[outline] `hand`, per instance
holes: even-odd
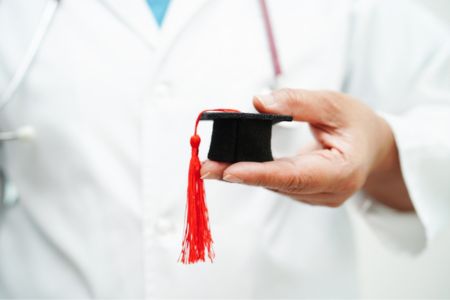
[[[265,96],[255,97],[253,101],[255,108],[262,113],[283,114],[292,115],[295,121],[308,122],[315,138],[314,143],[302,149],[298,155],[263,163],[245,162],[230,164],[208,161],[203,164],[201,172],[204,179],[221,179],[229,182],[264,187],[308,204],[338,207],[355,192],[364,187],[381,201],[397,209],[410,210],[412,206],[401,174],[396,144],[391,130],[387,123],[367,106],[347,95],[335,92],[284,89]],[[387,187],[395,189],[391,192],[385,192]],[[389,183],[384,179],[389,177]]]

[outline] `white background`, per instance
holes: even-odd
[[[357,230],[358,252],[360,263],[360,274],[363,296],[367,298],[386,298],[429,299],[433,298],[450,299],[450,226],[435,240],[431,243],[425,252],[417,258],[405,253],[396,253],[383,247],[364,223],[356,223]],[[450,0],[414,0],[424,5],[424,9],[431,9],[436,16],[444,20],[450,29]]]

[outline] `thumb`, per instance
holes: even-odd
[[[336,100],[340,97],[338,93],[317,91],[310,91],[298,89],[282,89],[273,92],[267,95],[255,96],[253,100],[253,104],[258,111],[262,113],[279,114],[291,115],[295,121],[302,121],[314,124],[321,124],[334,127],[338,125],[338,120],[340,115],[338,106]]]

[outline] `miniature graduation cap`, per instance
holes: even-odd
[[[209,160],[232,163],[243,161],[263,162],[273,160],[271,149],[271,141],[272,125],[282,121],[292,121],[292,117],[283,115],[262,114],[231,112],[205,112],[201,114],[200,120],[213,120],[213,129],[210,147],[208,155]]]
[[[205,261],[206,255],[212,263],[214,256],[212,247],[213,243],[209,226],[209,220],[207,207],[205,201],[204,183],[200,175],[201,164],[198,155],[200,142],[200,138],[197,134],[198,123],[202,120],[213,120],[213,130],[208,158],[215,161],[233,163],[241,161],[248,161],[261,162],[273,160],[271,149],[271,133],[273,124],[284,121],[293,121],[291,116],[265,114],[241,113],[237,110],[225,109],[214,109],[202,111],[196,119],[194,134],[190,140],[192,151],[189,169],[188,181],[185,231],[179,260],[183,263],[188,264]]]

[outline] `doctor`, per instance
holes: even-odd
[[[416,253],[450,220],[449,182],[450,174],[450,52],[449,35],[435,19],[408,1],[351,0],[267,1],[277,52],[268,47],[267,23],[258,1],[172,0],[161,27],[162,17],[141,0],[122,1],[112,0],[4,0],[0,2],[0,51],[1,131],[13,131],[26,125],[34,129],[33,139],[3,142],[1,162],[4,181],[18,193],[14,200],[3,201],[0,217],[0,297],[53,298],[270,297],[358,297],[355,249],[348,212],[352,203],[389,245]],[[273,84],[274,53],[283,67],[280,86],[291,88],[253,99],[257,110],[264,112],[290,113],[300,122],[274,130],[274,156],[285,158],[271,164],[240,164],[228,166],[207,162],[202,171],[205,177],[243,183],[233,184],[215,180],[206,183],[216,257],[215,263],[186,266],[177,262],[183,230],[189,139],[196,114],[206,108],[221,106],[251,111],[252,97]],[[412,211],[410,220],[416,222],[401,233],[387,221],[404,216],[398,210]],[[309,122],[317,142],[309,135]],[[210,128],[202,126],[205,138]]]

